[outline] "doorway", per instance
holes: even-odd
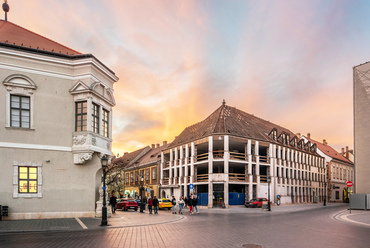
[[[223,202],[224,202],[224,184],[213,184],[213,207],[221,207]]]

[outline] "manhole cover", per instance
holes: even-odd
[[[243,247],[241,248],[262,248],[262,246],[261,245],[253,244],[245,244],[241,246]]]

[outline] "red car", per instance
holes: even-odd
[[[254,208],[258,207],[262,207],[263,202],[266,201],[264,202],[268,203],[268,199],[266,198],[254,198],[256,199],[252,199],[249,201],[245,202],[245,207],[254,207]]]
[[[122,199],[117,202],[116,207],[118,209],[122,209],[124,211],[128,211],[128,209],[134,209],[136,212],[138,209],[138,205],[136,201],[135,200],[127,199]]]

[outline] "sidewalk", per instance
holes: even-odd
[[[117,210],[108,221],[108,226],[100,226],[101,218],[80,218],[58,219],[42,219],[22,220],[0,221],[0,233],[19,232],[34,232],[57,231],[75,231],[88,229],[91,230],[111,228],[128,227],[153,225],[177,222],[189,217],[186,210],[182,216],[178,214],[174,215],[169,210],[162,210],[157,214],[149,214],[147,209],[144,213],[129,211],[125,211]],[[304,204],[277,206],[272,206],[271,211],[263,210],[259,208],[246,208],[243,206],[232,206],[226,209],[216,208],[211,209],[199,207],[200,213],[221,214],[273,214],[290,213],[314,209],[322,209],[334,207],[339,207],[346,208],[349,204],[329,203],[325,207],[321,204]],[[370,211],[360,210],[352,210],[351,215],[348,210],[341,210],[332,218],[345,222],[370,227]]]

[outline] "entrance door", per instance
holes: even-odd
[[[224,184],[213,184],[213,207],[221,207],[222,202],[224,202]]]

